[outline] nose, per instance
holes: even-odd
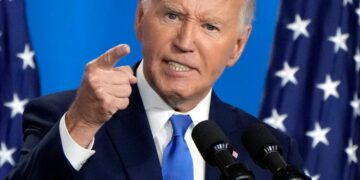
[[[191,22],[184,22],[180,28],[179,28],[176,39],[174,40],[174,44],[175,48],[182,52],[193,52],[195,49],[195,41],[196,37],[195,28],[194,24]]]

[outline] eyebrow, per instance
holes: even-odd
[[[224,24],[225,21],[223,19],[216,17],[213,16],[209,17],[201,18],[201,21],[204,22],[209,22],[217,24]]]
[[[181,7],[181,6],[175,4],[168,1],[165,1],[162,5],[161,9],[168,11],[172,11],[179,14],[186,15],[186,14],[182,8]],[[199,19],[200,21],[201,22],[208,22],[220,25],[223,24],[225,24],[225,20],[221,18],[211,15],[207,17],[202,17],[201,15]]]
[[[164,9],[168,11],[173,11],[179,13],[183,13],[183,10],[175,5],[171,3],[166,2],[166,4],[165,2],[162,6],[162,9]]]

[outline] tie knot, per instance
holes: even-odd
[[[173,136],[180,136],[184,137],[184,135],[187,129],[192,122],[191,117],[188,115],[172,115],[170,119],[172,124],[173,130]]]

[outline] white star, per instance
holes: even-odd
[[[327,39],[330,41],[334,43],[335,45],[335,46],[334,50],[336,54],[339,50],[339,49],[343,49],[344,51],[348,51],[347,44],[346,46],[346,41],[349,37],[349,34],[348,33],[344,34],[342,34],[341,30],[338,26],[337,31],[335,36],[331,36]]]
[[[359,72],[360,68],[360,49],[358,48],[357,47],[356,54],[354,56],[354,60],[356,63],[356,71]]]
[[[324,83],[317,84],[317,86],[316,87],[324,91],[324,100],[327,100],[330,95],[334,96],[335,98],[339,98],[339,95],[336,89],[337,87],[340,83],[340,81],[332,81],[331,77],[327,73],[326,78],[326,79]]]
[[[358,161],[356,154],[357,148],[358,150],[358,145],[354,145],[352,139],[350,139],[348,145],[348,146],[345,150],[346,153],[348,157],[348,163],[350,164],[352,162],[357,163]]]
[[[295,77],[296,72],[300,69],[299,68],[298,66],[294,67],[290,67],[288,63],[288,62],[285,61],[283,67],[283,69],[276,72],[275,75],[281,78],[282,78],[282,80],[281,84],[283,87],[289,82],[291,82],[296,85],[297,83],[297,81]]]
[[[293,40],[295,41],[300,35],[304,35],[305,37],[309,37],[309,34],[306,28],[311,22],[311,20],[310,19],[302,20],[299,14],[297,14],[294,22],[287,25],[287,29],[289,29],[293,31]]]
[[[271,117],[266,118],[265,117],[264,122],[275,128],[280,130],[284,132],[286,131],[286,127],[284,125],[284,120],[289,116],[286,114],[279,114],[276,109],[272,109],[272,113]]]
[[[29,66],[34,69],[35,69],[35,65],[33,57],[34,57],[35,53],[35,52],[30,50],[30,47],[27,43],[25,46],[24,52],[20,53],[17,54],[17,57],[23,60],[23,64],[22,69],[24,70]]]
[[[350,103],[351,107],[353,108],[354,116],[360,116],[360,99],[359,101],[358,97],[356,93],[354,94],[354,98]]]
[[[20,100],[17,94],[15,92],[13,95],[13,100],[9,102],[5,102],[4,105],[5,106],[11,109],[12,113],[11,111],[11,118],[13,118],[18,114],[22,114],[24,110],[24,106],[27,104],[28,100],[29,99],[26,99]]]
[[[343,6],[346,6],[348,4],[353,4],[353,0],[343,0]]]
[[[307,136],[313,139],[312,148],[315,148],[320,142],[326,145],[329,145],[329,142],[327,138],[326,137],[327,133],[332,129],[328,127],[322,129],[319,123],[317,122],[316,121],[315,128],[315,129],[311,131],[306,132],[306,136]]]
[[[5,143],[3,142],[1,142],[0,153],[0,168],[7,162],[13,166],[15,165],[15,164],[14,160],[12,156],[13,154],[16,150],[16,148],[14,148],[8,149]]]
[[[318,174],[311,176],[308,170],[305,169],[305,175],[309,177],[310,177],[311,180],[319,180],[320,176],[319,174]]]

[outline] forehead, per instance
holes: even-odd
[[[180,10],[185,11],[188,13],[195,13],[200,14],[205,13],[221,15],[227,15],[229,16],[234,15],[238,16],[240,12],[243,0],[152,0],[155,5],[165,6],[169,6]]]

